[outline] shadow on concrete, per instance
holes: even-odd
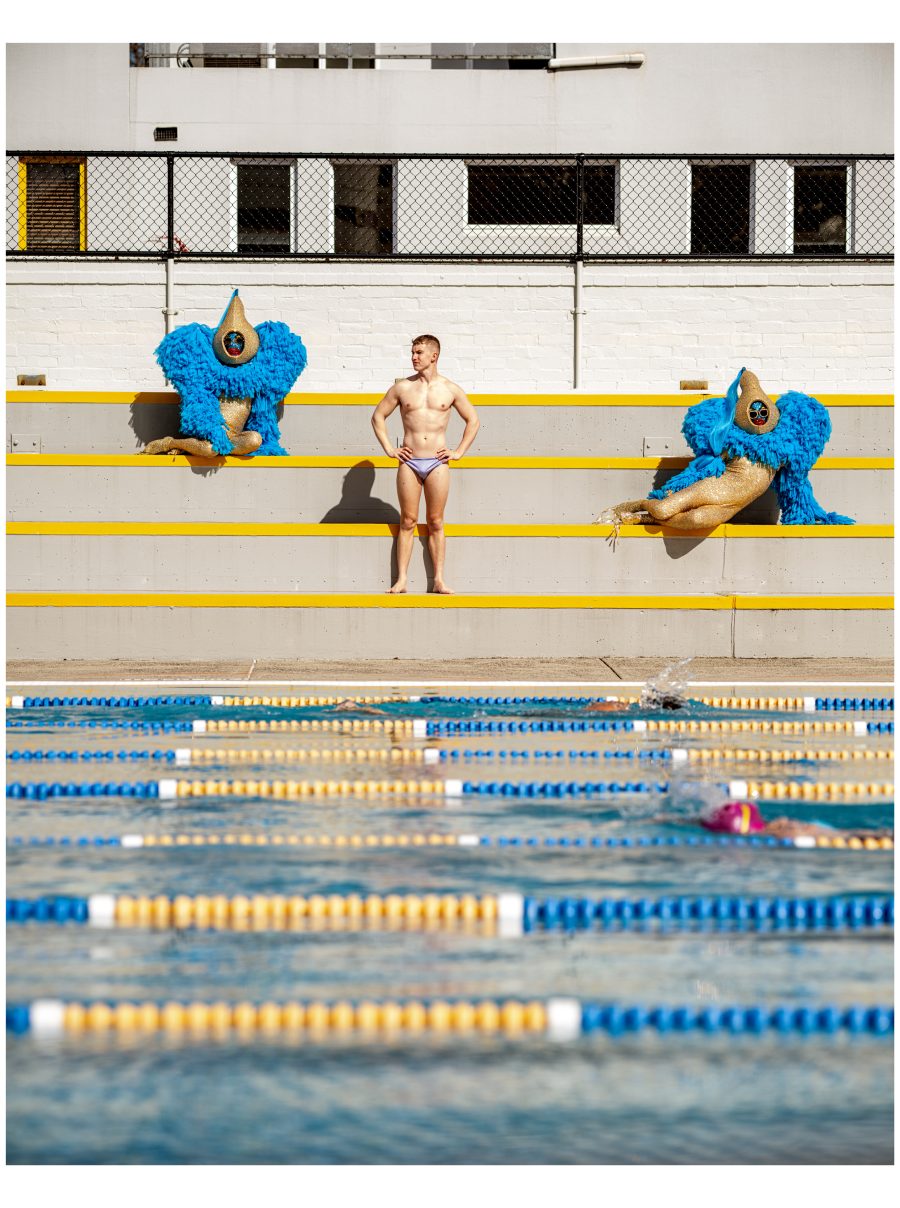
[[[321,519],[320,523],[336,524],[367,523],[381,523],[399,525],[400,511],[394,506],[373,496],[371,492],[375,482],[375,467],[371,461],[364,460],[351,467],[343,478],[341,499]]]
[[[138,394],[130,406],[129,426],[135,435],[137,444],[141,447],[152,441],[170,435],[175,435],[179,432],[180,406],[179,402],[155,402],[156,396],[151,391]]]
[[[400,512],[396,507],[372,495],[375,479],[375,467],[371,461],[365,460],[351,467],[343,478],[341,499],[321,519],[321,524],[386,524],[392,526],[389,575],[391,584],[396,580],[398,571],[397,554],[397,530],[400,520]]]

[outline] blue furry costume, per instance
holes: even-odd
[[[776,402],[781,417],[774,429],[762,435],[745,431],[733,423],[742,369],[730,386],[726,397],[708,399],[689,408],[682,426],[682,433],[696,456],[690,465],[663,486],[649,493],[651,500],[664,498],[703,479],[723,475],[726,461],[742,457],[776,471],[774,483],[781,512],[781,522],[790,525],[830,524],[846,525],[855,523],[851,518],[824,510],[815,499],[807,475],[822,453],[831,433],[831,422],[826,408],[811,396],[795,391],[784,394]]]
[[[267,321],[254,328],[259,340],[259,350],[248,363],[236,365],[222,364],[213,352],[213,338],[217,329],[196,323],[177,328],[165,337],[156,350],[155,355],[167,379],[173,383],[181,398],[180,422],[183,435],[208,441],[218,455],[227,455],[233,450],[220,409],[220,398],[253,400],[246,428],[260,434],[263,443],[251,456],[288,454],[281,444],[276,408],[288,393],[307,364],[307,354],[302,340],[282,322]]]

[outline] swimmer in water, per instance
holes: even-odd
[[[334,712],[350,712],[375,715],[384,715],[384,711],[380,708],[369,705],[350,699],[346,699],[334,706]]]
[[[695,820],[706,829],[718,833],[741,835],[754,834],[779,838],[826,837],[894,838],[891,830],[856,829],[849,831],[791,818],[779,817],[767,822],[762,816],[756,804],[748,801],[729,801],[710,813]]]
[[[653,700],[651,708],[671,711],[685,708],[686,703],[683,699],[673,694],[664,694]],[[602,700],[589,703],[586,707],[586,711],[611,712],[623,711],[632,702],[627,702],[611,700]]]

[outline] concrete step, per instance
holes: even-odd
[[[597,596],[408,596],[322,594],[158,593],[72,595],[11,593],[8,599],[7,649],[9,659],[83,659],[168,658],[172,664],[229,655],[232,659],[293,658],[428,658],[624,656],[636,652],[646,656],[792,657],[891,657],[893,647],[891,599],[877,596]]]
[[[558,595],[588,591],[638,593],[882,594],[893,590],[892,526],[808,527],[723,526],[704,538],[636,526],[623,526],[614,549],[609,543],[610,526],[556,526],[450,525],[447,529],[447,579],[460,591]],[[373,592],[390,584],[396,574],[396,525],[200,524],[40,522],[8,525],[7,583],[13,591],[110,592],[121,591],[328,592]],[[419,529],[410,569],[410,590],[422,593],[433,581],[425,525]]]
[[[482,423],[475,450],[484,454],[524,456],[533,454],[629,456],[689,453],[679,431],[687,408],[703,396],[697,395],[649,395],[472,395]],[[178,432],[178,401],[174,392],[116,394],[13,390],[7,393],[7,450],[26,452],[36,438],[41,453],[132,453],[148,441]],[[377,453],[368,419],[380,396],[373,394],[297,394],[289,396],[280,421],[284,446],[293,454],[353,455],[370,446]],[[818,395],[829,410],[834,431],[825,453],[837,457],[882,456],[893,447],[892,395]],[[396,414],[387,424],[392,438],[399,438],[402,428]],[[449,439],[457,439],[462,424],[453,418]]]
[[[396,500],[396,463],[387,458],[313,457],[222,459],[218,464],[180,457],[45,455],[8,455],[8,518],[18,521],[61,520],[220,520],[355,523],[390,523],[400,520]],[[682,458],[496,458],[473,456],[454,464],[446,520],[456,523],[585,524],[610,504],[643,497],[652,486],[663,483],[687,463]],[[894,510],[891,459],[823,459],[811,475],[812,487],[821,505],[864,524],[888,523]],[[779,514],[772,490],[735,518],[735,522],[773,523]]]

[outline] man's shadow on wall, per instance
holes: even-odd
[[[400,515],[399,510],[391,504],[372,495],[376,474],[372,461],[364,460],[351,467],[344,477],[341,500],[323,516],[320,524],[386,524],[392,527],[392,539],[390,557],[390,572],[391,582],[395,581],[398,572],[396,549]],[[429,591],[433,585],[433,564],[427,548],[427,539],[423,532],[424,526],[419,527],[419,541],[423,551]]]
[[[734,516],[729,523],[748,525],[774,525],[778,523],[780,512],[777,496],[774,487],[769,487],[764,494]],[[706,533],[692,537],[675,537],[668,534],[662,536],[667,555],[674,561],[687,555],[705,540]],[[655,490],[662,486],[678,473],[678,469],[661,467],[655,471],[651,490]]]
[[[147,443],[169,435],[176,436],[180,433],[180,401],[157,402],[155,392],[143,392],[138,394],[130,405],[129,425],[135,436],[138,447],[134,452],[140,452]],[[217,473],[224,463],[219,459],[214,460],[196,459],[190,465],[191,472],[200,476],[209,476]],[[284,415],[284,402],[277,404],[276,412],[277,420],[280,426]]]

